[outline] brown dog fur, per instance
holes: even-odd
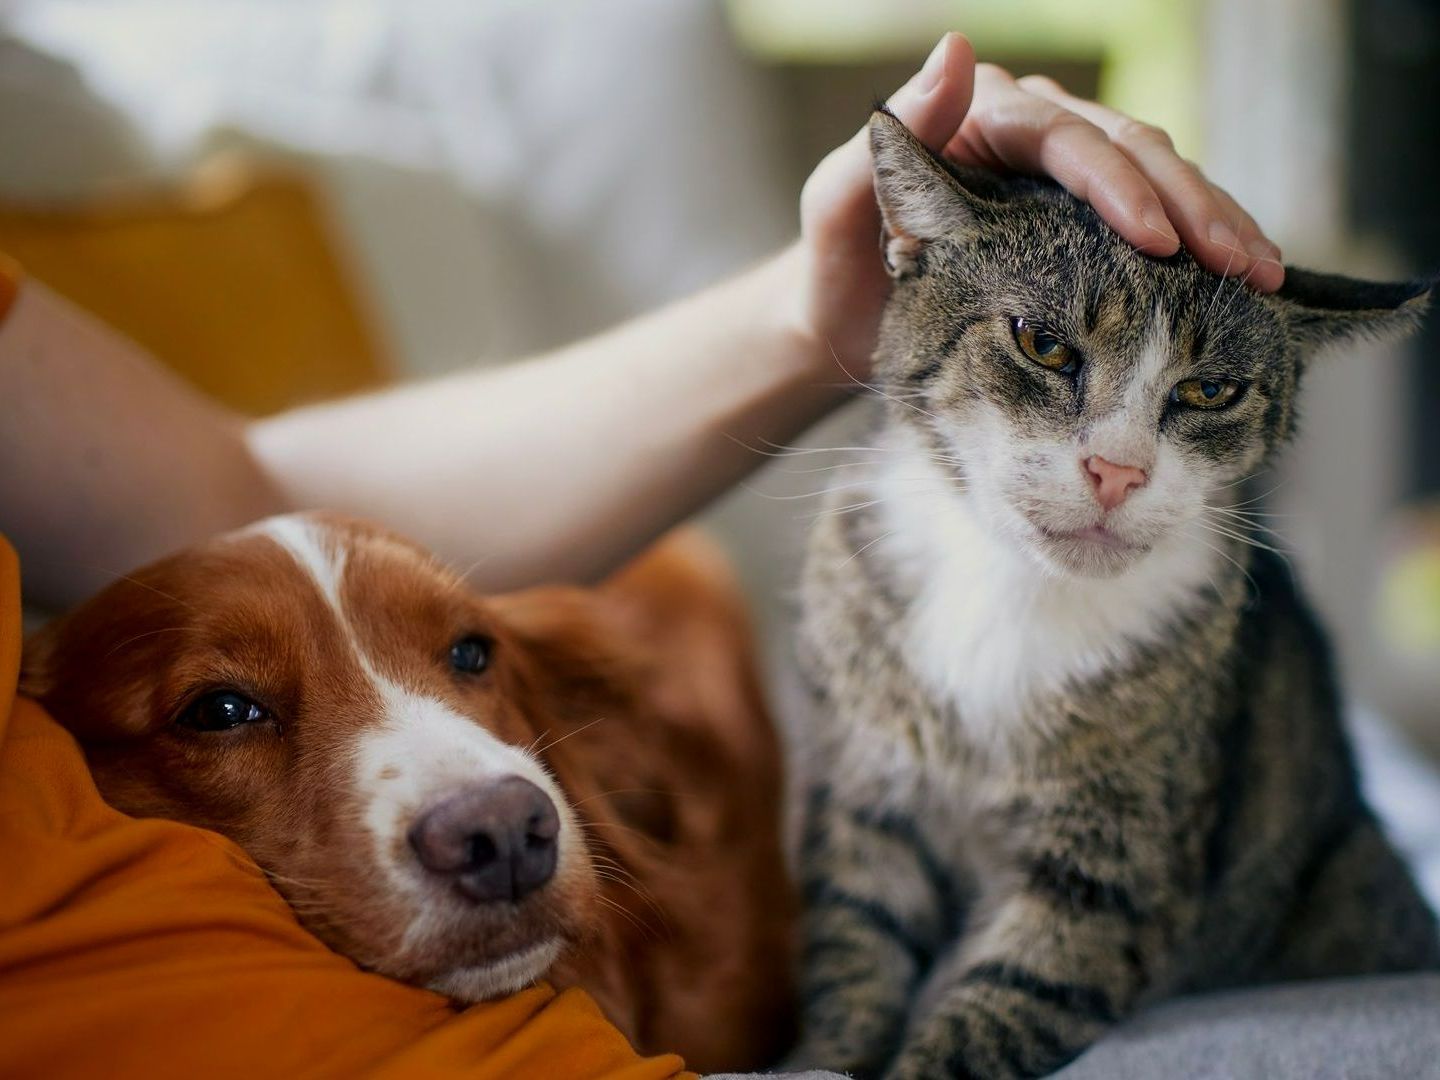
[[[414,634],[478,621],[502,658],[480,692],[435,682],[425,688],[511,746],[532,746],[554,777],[583,834],[583,867],[558,878],[520,917],[469,931],[498,938],[544,927],[570,941],[547,976],[555,984],[584,986],[642,1051],[678,1051],[700,1070],[753,1068],[773,1060],[791,1035],[790,954],[794,905],[779,838],[781,752],[758,685],[744,612],[724,558],[692,532],[671,537],[599,588],[541,588],[481,599],[416,547],[367,525],[326,517],[316,519],[351,546],[346,574],[364,582],[352,621],[375,655],[414,653]],[[346,750],[371,707],[322,626],[323,604],[294,584],[282,550],[244,535],[211,542],[138,571],[32,637],[26,646],[21,685],[79,738],[106,800],[136,816],[165,816],[221,831],[248,849],[319,935],[363,964],[423,983],[423,974],[383,962],[401,919],[377,888],[375,867],[357,866],[356,809],[343,805],[354,786],[345,773]],[[294,687],[292,714],[312,716],[308,728],[273,738],[246,735],[215,754],[216,741],[175,730],[175,701],[183,686],[267,680]],[[337,883],[327,891],[287,889],[285,875]]]

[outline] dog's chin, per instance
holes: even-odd
[[[511,994],[531,985],[548,971],[560,953],[563,942],[557,937],[544,940],[482,963],[459,966],[441,973],[427,982],[427,987],[456,1001],[475,1002]]]
[[[1028,539],[1028,548],[1045,569],[1060,576],[1080,578],[1113,578],[1121,576],[1137,564],[1151,549],[1152,544],[1138,541],[1123,533],[1101,526],[1091,526],[1079,529],[1060,529],[1032,523],[1032,534]]]

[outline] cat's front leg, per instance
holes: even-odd
[[[807,908],[802,987],[804,1001],[801,1042],[789,1059],[792,1067],[826,1068],[859,1076],[879,1075],[899,1047],[914,992],[937,950],[956,935],[961,915],[960,902],[950,878],[914,819],[847,801],[820,786],[810,794],[802,859],[802,877]]]
[[[988,1080],[1046,1076],[1072,1059],[1130,1012],[1138,996],[1152,984],[1175,930],[1173,914],[1140,907],[1124,887],[1101,884],[1075,871],[1067,872],[1066,896],[1046,895],[1040,890],[1022,890],[1000,904],[978,931],[937,967],[921,996],[902,1049],[887,1075],[892,1080],[939,1080],[943,1078],[984,1078]]]

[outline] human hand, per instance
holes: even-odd
[[[1250,285],[1265,292],[1277,289],[1284,278],[1279,251],[1238,203],[1177,153],[1165,133],[1103,106],[1074,97],[1050,80],[1036,75],[1018,79],[993,64],[976,64],[972,47],[962,35],[950,32],[940,41],[923,66],[889,101],[890,108],[926,145],[957,163],[1048,175],[1095,208],[1116,232],[1144,253],[1161,257],[1176,253],[1182,243],[1204,267],[1224,275],[1243,275]],[[877,248],[881,222],[874,198],[867,131],[863,127],[856,136],[830,153],[811,174],[801,194],[801,273],[800,326],[812,338],[821,363],[862,379],[867,376],[880,316],[890,285]]]

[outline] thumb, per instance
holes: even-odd
[[[871,181],[871,162],[868,125],[861,127],[850,140],[835,149],[814,169],[801,193],[801,217],[812,235],[828,233],[874,249],[874,224],[879,218]],[[957,131],[970,106],[974,87],[975,66],[973,49],[963,34],[947,33],[934,48],[920,71],[890,97],[889,107],[928,147],[940,152]]]
[[[975,78],[975,53],[968,39],[956,32],[949,32],[937,43],[920,71],[895,93],[888,102],[890,108],[921,142],[937,153],[942,150],[959,128],[971,104]]]

